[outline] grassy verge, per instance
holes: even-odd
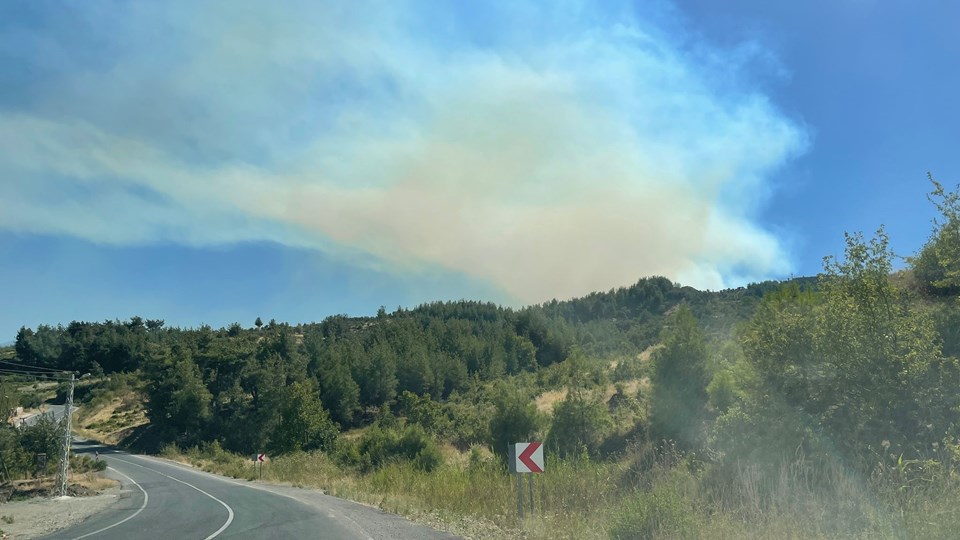
[[[723,489],[712,488],[711,473],[689,459],[671,455],[651,458],[649,450],[638,450],[617,462],[593,462],[586,460],[548,460],[548,472],[536,478],[537,514],[527,519],[521,532],[516,515],[515,480],[494,461],[465,459],[462,465],[445,465],[428,473],[409,463],[392,463],[364,474],[321,453],[299,453],[274,459],[263,466],[263,481],[324,490],[333,495],[361,502],[470,538],[590,539],[609,538],[759,538],[782,539],[835,538],[951,538],[960,528],[960,488],[955,478],[944,478],[920,491],[904,506],[888,504],[890,497],[877,495],[885,489],[903,491],[892,485],[872,485],[843,469],[815,471],[795,462],[766,477],[747,467],[724,480]],[[163,456],[228,476],[253,480],[257,473],[250,459],[226,452],[215,445],[183,451],[167,446]]]

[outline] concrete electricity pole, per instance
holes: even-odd
[[[69,465],[69,455],[71,440],[71,411],[73,399],[75,379],[73,373],[70,374],[70,385],[67,396],[64,413],[64,424],[65,430],[63,451],[59,469],[58,484],[57,492],[59,496],[66,496],[67,492]]]

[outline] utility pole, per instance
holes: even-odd
[[[58,486],[57,492],[59,496],[66,496],[67,491],[69,468],[69,455],[71,440],[71,411],[73,399],[75,381],[73,372],[70,375],[70,386],[67,395],[63,420],[65,429],[63,451],[59,469]]]

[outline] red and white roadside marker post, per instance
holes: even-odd
[[[534,484],[534,474],[543,473],[545,468],[542,443],[538,442],[513,443],[509,445],[509,456],[508,460],[510,471],[516,475],[518,504],[518,515],[522,526],[523,520],[523,487],[522,474],[529,474],[528,478],[530,497],[530,508],[531,514],[535,511]]]
[[[266,458],[266,455],[262,453],[258,453],[253,456],[253,460],[255,468],[259,465],[259,479],[262,480],[262,467],[264,462]]]

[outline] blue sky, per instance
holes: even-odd
[[[960,9],[954,3],[853,0],[801,3],[681,0],[674,2],[489,2],[312,2],[232,3],[25,2],[0,5],[0,262],[0,342],[22,325],[146,316],[178,325],[250,323],[257,317],[309,322],[336,313],[361,314],[433,300],[467,298],[517,305],[605,290],[656,274],[713,290],[763,279],[817,273],[822,256],[840,251],[843,232],[887,226],[898,254],[913,254],[929,233],[932,211],[925,199],[927,170],[952,187],[960,178],[958,112],[960,44],[951,37]]]

